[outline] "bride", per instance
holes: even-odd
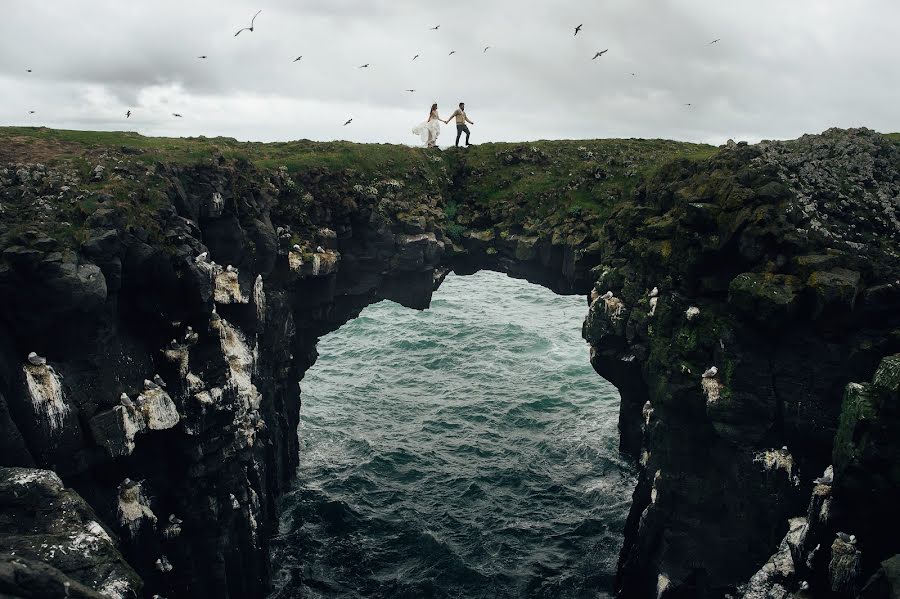
[[[412,130],[413,134],[421,136],[422,141],[426,143],[426,147],[435,147],[437,139],[440,133],[440,125],[441,119],[438,113],[438,105],[436,103],[432,105],[429,117],[426,121],[417,126]]]

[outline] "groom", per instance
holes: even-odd
[[[461,102],[458,109],[452,114],[450,118],[456,117],[457,130],[456,147],[459,147],[460,137],[464,131],[466,135],[466,146],[470,145],[469,141],[470,131],[466,124],[466,123],[474,125],[474,122],[469,120],[465,112],[465,103]],[[445,124],[449,124],[449,117],[445,122]]]

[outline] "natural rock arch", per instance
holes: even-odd
[[[123,536],[123,554],[154,592],[222,597],[255,595],[267,584],[266,541],[278,497],[294,472],[300,377],[315,358],[315,340],[382,297],[422,309],[446,270],[495,269],[563,291],[585,294],[590,306],[584,329],[595,369],[620,389],[622,448],[636,454],[642,466],[619,567],[619,587],[630,596],[694,596],[731,590],[765,562],[787,530],[787,519],[805,511],[812,476],[828,465],[846,383],[870,380],[883,356],[900,350],[897,213],[899,148],[873,131],[833,131],[792,142],[729,146],[701,159],[662,160],[643,176],[618,173],[632,151],[659,151],[648,144],[610,154],[605,163],[585,145],[500,148],[492,159],[476,153],[445,159],[419,152],[374,173],[343,169],[272,170],[218,154],[197,164],[147,164],[123,149],[116,159],[124,199],[99,191],[72,244],[41,234],[47,220],[26,221],[35,230],[4,229],[0,350],[0,421],[7,465],[52,468]],[[67,201],[71,185],[85,182],[64,169],[33,165],[3,170],[4,202],[30,216],[31,206]],[[561,178],[574,161],[587,165],[590,175],[529,196],[522,191],[490,204],[491,189],[544,169]],[[604,200],[601,213],[547,208],[572,189],[609,194],[604,182],[621,176],[635,183]],[[892,545],[882,539],[862,539],[862,574],[873,573]],[[848,513],[861,503],[859,480],[834,496]],[[23,363],[28,350],[47,356],[50,366],[31,372]],[[162,390],[143,382],[157,372],[167,384]],[[219,265],[196,260],[205,250]]]

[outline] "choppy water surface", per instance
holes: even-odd
[[[277,597],[605,597],[610,590],[633,482],[633,468],[617,452],[618,392],[592,371],[579,329],[586,307],[583,298],[558,296],[542,288],[495,273],[484,272],[468,277],[450,276],[434,297],[431,309],[420,313],[389,302],[379,303],[319,343],[320,358],[302,382],[300,466],[295,490],[283,499],[279,535],[272,543]]]

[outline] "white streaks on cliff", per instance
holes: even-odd
[[[58,475],[54,472],[49,470],[27,469],[23,469],[13,475],[10,480],[12,483],[22,486],[29,486],[35,483],[40,482],[52,488],[63,489],[63,484]]]
[[[658,287],[654,287],[649,293],[649,303],[650,307],[649,316],[654,316],[656,311],[659,298],[659,291]]]
[[[189,352],[188,347],[181,345],[176,345],[162,350],[163,355],[166,359],[166,360],[175,365],[179,373],[180,377],[184,378],[188,375],[189,367]]]
[[[658,496],[658,491],[657,486],[658,482],[661,477],[661,470],[657,470],[655,473],[652,486],[651,493],[651,504],[655,504],[657,500]]]
[[[786,447],[781,449],[774,449],[762,451],[755,454],[753,461],[757,463],[761,463],[765,469],[770,471],[777,470],[781,470],[785,472],[788,478],[795,486],[799,486],[800,482],[799,478],[795,475],[794,470],[795,464],[792,456]]]
[[[238,271],[235,269],[229,269],[223,270],[216,265],[218,269],[214,281],[214,299],[216,303],[223,304],[247,304],[251,299],[243,293],[240,284]]]
[[[23,367],[29,396],[37,416],[43,417],[51,432],[56,432],[62,428],[69,414],[69,408],[65,400],[62,389],[61,378],[50,365],[39,365],[25,364]]]
[[[120,524],[128,529],[133,538],[138,532],[144,520],[156,524],[157,518],[150,508],[149,502],[143,492],[141,483],[126,479],[119,485],[118,494],[118,513]]]
[[[656,595],[656,599],[660,599],[669,587],[671,583],[669,578],[664,574],[660,573],[657,580]]]
[[[80,553],[85,557],[90,557],[91,554],[100,551],[102,545],[109,545],[114,546],[112,539],[98,522],[91,520],[86,524],[85,529],[72,536],[69,550]]]
[[[253,446],[257,432],[262,425],[258,412],[262,398],[251,378],[255,373],[258,350],[256,344],[252,350],[242,332],[222,318],[211,320],[211,327],[219,333],[222,352],[229,366],[226,390],[236,395],[234,422],[238,428],[242,442],[248,447]],[[211,399],[215,400],[215,396],[211,394]]]
[[[266,299],[262,275],[257,275],[252,291],[253,303],[255,307],[257,319],[260,323],[264,322],[266,309]]]
[[[131,599],[137,596],[136,592],[132,587],[130,582],[124,578],[111,577],[105,581],[98,590],[99,594],[112,599]]]
[[[180,416],[172,399],[165,391],[160,388],[144,390],[137,398],[138,408],[144,419],[147,427],[151,430],[166,430],[172,428],[179,422]]]

